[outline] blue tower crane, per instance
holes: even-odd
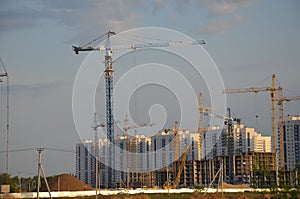
[[[97,38],[86,44],[82,46],[71,46],[77,56],[81,51],[106,51],[105,58],[105,76],[106,98],[106,119],[107,139],[109,140],[108,155],[108,170],[107,177],[108,181],[107,183],[108,187],[113,187],[113,183],[116,181],[115,177],[113,167],[114,169],[114,159],[113,161],[114,153],[114,125],[115,123],[113,113],[113,79],[114,71],[112,63],[113,50],[136,49],[147,48],[154,48],[172,46],[185,46],[194,45],[205,44],[205,40],[193,41],[174,41],[158,43],[150,43],[132,44],[128,45],[111,47],[110,42],[110,37],[117,34],[115,32],[109,31],[101,35]],[[106,37],[106,42],[105,46],[102,45],[96,48],[90,46],[90,44],[104,37]]]

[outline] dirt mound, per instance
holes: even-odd
[[[244,195],[242,195],[237,198],[239,199],[250,199],[250,198]]]
[[[221,195],[222,194],[209,194],[205,195],[199,194],[196,199],[228,199],[226,197]]]
[[[128,197],[123,198],[125,199],[152,199],[147,195],[142,194],[140,195],[136,195]]]
[[[93,188],[76,178],[75,177],[68,174],[63,174],[56,176],[54,179],[49,182],[48,181],[49,185],[50,191],[84,191],[93,190]],[[47,191],[46,185],[45,184],[41,187],[41,191]]]

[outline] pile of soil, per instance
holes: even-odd
[[[48,182],[50,190],[51,191],[86,191],[93,190],[93,188],[76,178],[75,177],[68,174],[63,174],[56,176],[54,179],[49,182]],[[47,191],[47,188],[45,184],[41,187],[41,191]]]
[[[205,195],[199,194],[196,198],[192,197],[189,199],[227,199],[227,197],[223,196],[220,194],[209,194]]]

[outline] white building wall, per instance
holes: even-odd
[[[297,116],[289,116],[284,118],[284,141],[283,139],[284,145],[284,149],[279,148],[279,150],[284,150],[285,160],[285,166],[287,170],[293,170],[297,168],[299,169],[300,167],[300,117],[299,115]],[[279,139],[278,144],[281,140]],[[277,145],[280,146],[280,144]],[[280,153],[281,152],[277,153],[280,154]]]

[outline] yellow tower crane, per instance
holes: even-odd
[[[168,189],[176,189],[180,181],[180,177],[182,173],[186,160],[189,150],[193,147],[192,146],[188,146],[185,151],[182,157],[179,169],[177,173],[177,175],[174,181],[172,181],[169,179],[164,183],[163,187],[165,190]]]
[[[272,83],[270,87],[254,88],[235,89],[228,89],[223,91],[224,94],[243,93],[248,92],[252,92],[256,93],[264,91],[268,91],[270,92],[271,102],[272,118],[271,116],[272,126],[272,152],[276,152],[276,130],[276,91],[277,91],[281,88],[276,88],[275,86],[275,82],[276,78],[274,73],[272,76]]]
[[[283,119],[283,103],[284,101],[288,102],[294,100],[300,100],[300,96],[292,97],[283,97],[282,93],[282,89],[283,88],[279,87],[278,94],[278,99],[276,100],[277,102],[278,107],[279,111],[279,137],[280,151],[279,149],[280,168],[284,168],[285,165],[284,160],[284,141],[283,143],[284,137]]]

